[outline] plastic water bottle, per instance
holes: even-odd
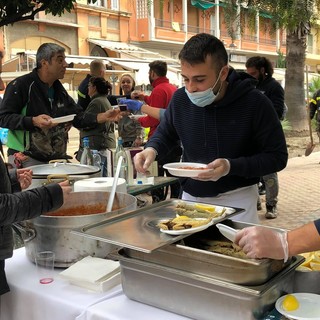
[[[83,152],[80,159],[80,164],[89,165],[94,165],[93,155],[91,150],[89,146],[89,139],[88,137],[84,137],[83,140]]]
[[[103,176],[103,164],[102,159],[100,155],[98,150],[92,150],[93,158],[93,165],[96,167],[100,168],[101,176]]]
[[[127,155],[123,146],[123,141],[121,137],[119,137],[118,140],[118,144],[116,150],[114,162],[114,175],[115,175],[117,167],[118,161],[121,155],[123,158],[122,163],[120,171],[119,178],[122,178],[126,180],[127,183],[128,181],[128,159]]]
[[[8,136],[8,129],[4,128],[0,128],[0,138],[1,142],[3,145],[7,144]]]

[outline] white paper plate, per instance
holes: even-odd
[[[299,308],[294,311],[287,311],[283,309],[282,304],[286,296],[283,296],[278,299],[275,306],[278,312],[287,317],[291,319],[302,320],[309,320],[311,319],[316,320],[320,320],[320,295],[309,293],[293,293],[292,295],[296,297],[299,303]]]
[[[145,115],[137,115],[131,114],[127,116],[130,117],[128,118],[135,120],[139,120],[137,119],[147,116]]]
[[[163,165],[163,168],[168,170],[171,175],[182,177],[197,177],[200,173],[205,172],[212,170],[213,169],[198,170],[200,169],[183,169],[184,167],[201,168],[205,168],[208,166],[205,164],[189,162],[176,162],[174,163],[170,163]]]
[[[202,225],[198,227],[186,229],[180,230],[170,230],[160,229],[161,232],[171,235],[183,235],[190,234],[204,230],[211,226],[213,223],[213,221],[210,221],[210,222],[204,225]],[[197,218],[199,219],[194,219],[197,220],[204,220],[201,218]]]
[[[60,123],[69,122],[73,120],[76,114],[73,114],[65,116],[61,117],[53,118],[51,120],[52,123]]]
[[[231,241],[234,242],[236,233],[237,233],[237,230],[226,225],[219,223],[215,225],[219,230],[221,234]]]

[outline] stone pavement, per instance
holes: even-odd
[[[280,190],[278,200],[278,217],[272,220],[268,220],[264,218],[265,210],[265,197],[261,196],[263,203],[263,211],[258,211],[260,220],[262,224],[274,227],[279,227],[288,229],[292,229],[314,220],[320,218],[320,152],[315,152],[307,157],[303,156],[289,159],[287,166],[285,169],[278,173]]]

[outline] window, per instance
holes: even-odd
[[[105,7],[106,5],[107,0],[97,0],[95,3],[91,2],[90,4],[88,0],[88,3],[89,5],[101,7]]]
[[[114,10],[119,10],[119,0],[111,0],[111,9]]]

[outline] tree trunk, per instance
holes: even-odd
[[[287,34],[287,48],[286,63],[285,86],[285,98],[288,109],[287,118],[292,126],[292,130],[301,132],[302,131],[308,130],[307,111],[305,99],[304,80],[306,44],[306,36],[300,29]]]

